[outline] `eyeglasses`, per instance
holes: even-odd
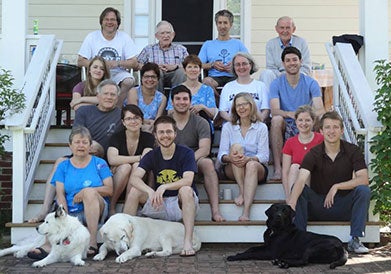
[[[158,32],[159,35],[169,35],[173,32],[171,31],[161,31],[163,32]]]
[[[245,107],[249,105],[251,103],[247,102],[242,103],[236,104],[235,105],[236,108]]]
[[[172,130],[164,130],[166,131],[162,130],[158,130],[156,133],[159,135],[165,135],[163,134],[170,135],[174,134],[174,131]]]
[[[237,67],[245,67],[251,64],[247,62],[243,62],[241,63],[234,63],[234,66]]]
[[[143,75],[143,77],[141,78],[146,79],[157,80],[158,77],[155,75]]]
[[[141,120],[141,118],[137,116],[133,116],[135,117],[127,117],[123,119],[125,122],[131,122],[129,121],[136,122],[137,122]]]

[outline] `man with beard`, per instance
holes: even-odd
[[[303,105],[310,105],[314,108],[315,114],[319,117],[325,112],[320,88],[317,82],[312,78],[300,72],[302,64],[302,56],[300,51],[294,47],[287,47],[282,51],[281,59],[286,73],[282,75],[273,81],[270,86],[270,103],[272,119],[271,121],[270,136],[274,167],[274,174],[273,179],[281,179],[282,171],[281,163],[283,142],[288,138],[298,134],[294,115],[297,108]]]
[[[172,104],[174,109],[172,116],[175,120],[177,124],[177,135],[175,141],[177,144],[186,145],[194,151],[195,157],[199,171],[204,177],[205,188],[208,195],[211,207],[211,212],[212,220],[218,222],[224,221],[219,209],[218,190],[218,178],[212,159],[208,157],[210,152],[211,140],[210,127],[207,120],[198,115],[195,114],[190,111],[191,103],[191,92],[185,85],[180,85],[172,89],[171,96]]]
[[[134,77],[127,71],[130,69],[137,69],[138,65],[136,57],[137,53],[137,49],[133,41],[129,35],[122,31],[118,31],[121,21],[121,16],[119,11],[111,7],[107,7],[100,15],[99,20],[102,29],[94,31],[88,34],[84,40],[78,54],[77,66],[82,67],[88,67],[90,60],[97,55],[104,58],[110,70],[111,78],[114,81],[120,86],[121,91],[117,105],[121,108],[126,97],[129,90],[134,86],[135,82]]]
[[[178,221],[182,220],[185,228],[184,243],[183,249],[180,256],[194,256],[195,252],[192,246],[194,223],[196,212],[199,209],[197,191],[194,181],[194,175],[197,171],[197,166],[195,160],[194,152],[187,147],[175,144],[174,140],[177,134],[177,129],[175,120],[171,117],[167,116],[161,116],[155,121],[153,132],[157,141],[159,146],[146,154],[141,160],[139,165],[131,177],[130,180],[132,187],[126,198],[123,212],[132,215],[136,215],[138,210],[139,204],[143,204],[143,207],[139,213],[139,215],[172,221]],[[142,180],[148,171],[152,171],[154,179],[154,185],[151,187]]]

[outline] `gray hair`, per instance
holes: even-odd
[[[228,10],[222,10],[218,11],[215,15],[215,23],[217,23],[218,19],[218,17],[223,16],[228,18],[230,23],[231,23],[232,26],[234,19],[233,13]]]
[[[238,77],[237,73],[236,73],[234,68],[234,64],[236,57],[240,56],[246,58],[249,62],[251,66],[250,73],[251,74],[252,74],[258,71],[259,67],[258,66],[255,62],[255,59],[249,53],[245,52],[237,52],[232,59],[232,73],[236,76],[234,77]]]
[[[87,127],[81,126],[75,126],[77,127],[73,128],[69,136],[69,144],[72,144],[73,139],[75,135],[81,135],[81,137],[87,137],[90,143],[91,146],[92,142],[92,138],[90,132]]]
[[[158,30],[160,26],[164,25],[168,25],[171,29],[172,32],[174,32],[174,30],[173,25],[169,22],[165,20],[160,21],[158,24],[157,24],[155,29],[155,33],[158,33]]]
[[[292,28],[293,27],[295,27],[295,24],[292,18],[288,16],[284,16],[280,17],[277,21],[276,25],[277,27],[280,21],[286,21],[284,20],[289,21],[287,20],[291,21]]]
[[[101,82],[100,83],[97,87],[97,94],[100,94],[102,91],[104,86],[112,85],[116,87],[117,95],[121,94],[120,93],[120,89],[118,85],[113,80],[109,79],[106,79]]]

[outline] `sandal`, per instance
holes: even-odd
[[[183,249],[180,254],[180,257],[191,257],[196,255],[196,253],[193,249],[189,249],[187,250]]]
[[[37,260],[41,260],[48,256],[48,252],[46,251],[41,247],[36,247],[38,248],[34,248],[40,251],[39,253],[38,253],[34,251],[29,251],[27,254],[27,256],[31,259]]]
[[[90,246],[87,252],[87,256],[89,257],[96,256],[94,255],[98,254],[99,251],[98,248],[91,246]]]

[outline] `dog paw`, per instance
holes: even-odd
[[[118,263],[123,263],[127,261],[128,261],[129,258],[126,256],[122,256],[125,254],[121,254],[121,255],[117,257],[115,261]]]
[[[18,258],[22,258],[26,256],[27,254],[27,252],[23,250],[18,250],[20,251],[17,251],[14,253],[14,257]]]
[[[271,261],[273,265],[278,265],[280,261],[277,259],[275,259]]]
[[[82,260],[78,261],[75,261],[74,264],[76,266],[84,266],[85,264],[86,263]]]
[[[105,259],[105,256],[102,254],[99,253],[93,257],[93,260],[97,261],[101,261]]]
[[[232,255],[227,257],[227,261],[236,261],[237,260],[237,256],[236,255]]]
[[[39,268],[41,268],[45,266],[47,264],[43,263],[42,263],[39,261],[35,262],[32,264],[32,267]]]
[[[156,256],[156,251],[150,251],[152,252],[147,252],[145,255],[145,257],[147,257],[151,258]]]

